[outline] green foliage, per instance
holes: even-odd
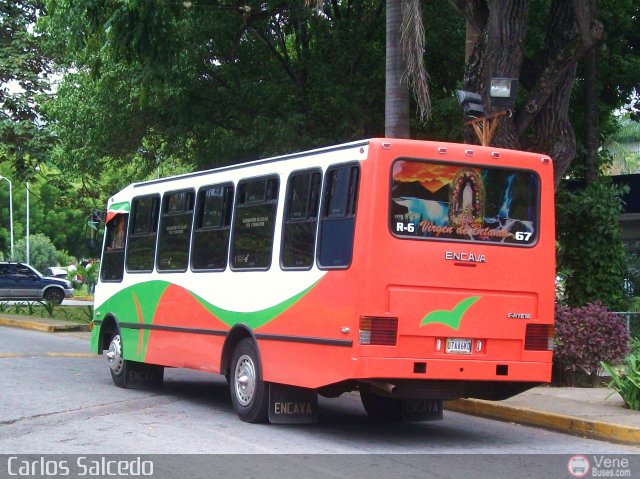
[[[26,304],[22,302],[15,302],[13,306],[14,310],[14,314],[19,314],[17,315],[25,314],[25,308]]]
[[[84,228],[86,217],[93,207],[90,203],[86,204],[75,200],[79,198],[78,187],[67,178],[64,182],[54,181],[60,174],[57,170],[42,164],[40,170],[29,184],[29,208],[30,233],[42,233],[49,238],[60,252],[72,251],[76,255],[87,255],[84,240]],[[0,163],[0,174],[12,180],[12,193],[14,238],[16,242],[25,236],[26,224],[26,185],[14,177],[9,162]],[[10,258],[9,190],[9,184],[3,180],[0,184],[0,249],[6,258]],[[63,257],[46,266],[60,264],[64,266],[69,264]]]
[[[43,120],[39,105],[39,96],[44,95],[47,88],[47,84],[44,77],[48,70],[47,59],[43,56],[39,39],[32,31],[41,7],[41,0],[11,0],[0,3],[0,161],[11,160],[18,177],[27,178],[31,176],[32,166],[40,163],[46,160],[51,138],[41,127]]]
[[[99,268],[99,262],[92,262],[85,265],[79,264],[77,270],[77,274],[84,278],[84,283],[88,285],[94,285],[97,283],[97,279]]]
[[[92,320],[93,322],[94,312],[94,307],[91,305],[87,305],[82,308],[82,312],[84,315],[82,319],[89,324]]]
[[[640,340],[636,339],[632,344],[632,352],[625,359],[620,367],[615,367],[603,361],[602,366],[607,373],[612,377],[608,387],[618,392],[623,399],[624,402],[630,409],[640,411]]]
[[[27,309],[25,303],[19,303],[13,311],[10,310],[8,305],[5,303],[0,303],[0,307],[4,304],[4,310],[0,309],[0,312],[4,312],[13,314],[24,315],[71,321],[88,324],[93,319],[90,315],[93,311],[93,306],[59,306],[54,303],[47,301],[41,301],[33,305],[33,309]]]
[[[321,15],[306,7],[303,1],[247,3],[246,8],[228,8],[209,3],[193,9],[164,2],[94,2],[92,7],[65,0],[48,0],[48,15],[39,24],[50,36],[51,49],[63,61],[74,60],[85,67],[66,75],[54,100],[45,109],[55,121],[53,127],[60,141],[52,157],[68,172],[88,175],[97,180],[104,169],[135,162],[144,175],[171,161],[203,168],[370,136],[378,136],[383,132],[384,18],[383,1],[334,3]]]
[[[378,135],[384,132],[384,2],[380,0],[359,2],[327,2],[322,15],[307,7],[303,1],[248,3],[241,10],[208,4],[190,9],[162,2],[95,2],[92,8],[66,0],[48,0],[48,15],[40,20],[40,27],[49,34],[50,49],[62,62],[71,60],[84,67],[66,74],[56,97],[44,108],[55,122],[52,126],[60,140],[53,153],[53,160],[69,174],[84,175],[86,181],[98,181],[111,192],[123,186],[107,184],[101,176],[113,168],[119,181],[147,176],[172,164],[204,168]],[[438,5],[426,5],[424,14],[432,28],[427,29],[428,62],[437,65],[446,64],[454,53],[461,59],[464,45],[464,20],[445,1]],[[452,92],[463,74],[463,63],[456,68],[448,68],[433,78],[434,104],[441,105],[441,114],[426,127],[415,124],[417,137],[443,138],[460,137],[459,109]],[[131,177],[118,170],[133,165]]]
[[[618,218],[622,210],[621,196],[625,190],[610,183],[609,178],[604,178],[574,193],[564,190],[558,193],[556,225],[558,240],[561,246],[558,250],[558,269],[569,271],[571,275],[566,278],[565,291],[567,305],[578,306],[591,302],[600,301],[612,309],[620,311],[625,309],[626,301],[623,285],[627,269]]]
[[[35,311],[35,304],[37,303],[32,302],[28,302],[26,303],[27,313],[29,315],[33,315]]]
[[[41,233],[29,236],[30,242],[30,264],[36,269],[41,272],[45,270],[48,267],[56,264],[57,254],[55,247],[49,238]],[[15,255],[17,261],[25,262],[26,258],[25,253],[26,249],[25,247],[26,241],[22,238],[15,243],[16,250]]]
[[[55,313],[56,308],[56,304],[54,302],[50,301],[43,301],[39,303],[43,306],[43,307],[49,318],[53,318]]]
[[[56,255],[57,264],[62,265],[60,266],[65,267],[69,265],[77,263],[77,261],[76,257],[72,256],[65,250],[57,250],[57,257]]]
[[[633,174],[640,171],[640,153],[632,151],[631,146],[636,144],[640,144],[640,122],[632,120],[630,114],[627,113],[616,119],[616,129],[614,133],[605,139],[604,148],[611,161],[610,170],[611,174]]]

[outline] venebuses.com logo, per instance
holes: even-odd
[[[588,477],[632,477],[631,473],[630,462],[628,458],[610,457],[601,455],[588,458],[582,455],[575,455],[570,458],[567,465],[567,468],[572,477],[581,478]]]
[[[580,478],[586,477],[590,469],[590,465],[589,460],[584,456],[578,455],[570,458],[567,467],[569,472],[573,477]]]

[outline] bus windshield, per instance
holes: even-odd
[[[394,161],[392,169],[390,204],[390,228],[395,237],[408,238],[531,246],[536,243],[538,236],[539,201],[540,181],[538,175],[532,171],[503,168],[403,159]]]

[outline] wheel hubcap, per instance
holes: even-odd
[[[107,355],[107,359],[112,372],[116,375],[120,374],[122,370],[124,362],[122,356],[122,352],[121,339],[119,335],[116,335],[112,340]]]
[[[251,358],[247,355],[243,355],[239,359],[236,365],[235,372],[235,387],[236,399],[242,406],[246,406],[250,404],[254,394],[256,382],[256,375],[255,366]]]

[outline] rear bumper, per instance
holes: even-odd
[[[516,381],[542,383],[551,381],[552,360],[549,352],[549,362],[538,362],[473,360],[408,358],[357,357],[353,359],[353,379],[388,378],[426,380],[475,381],[500,381],[507,382]]]

